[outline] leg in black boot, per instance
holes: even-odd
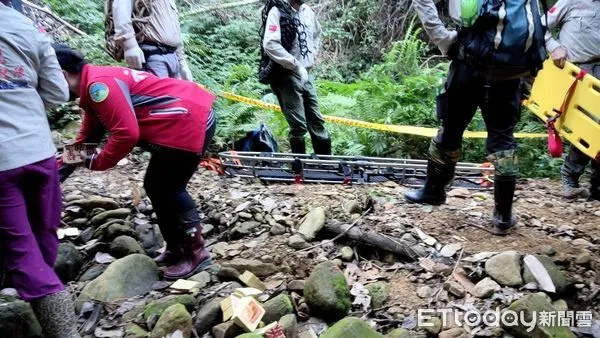
[[[515,216],[512,215],[512,205],[515,188],[516,186],[517,176],[506,176],[496,175],[494,182],[494,197],[495,205],[493,217],[493,232],[498,235],[507,235],[510,228],[514,227],[517,221]]]
[[[304,137],[290,137],[289,143],[290,141],[291,152],[295,154],[305,154],[306,152],[306,148],[305,141]]]
[[[449,151],[441,149],[436,143],[432,141],[429,150],[429,157],[427,168],[427,176],[425,184],[421,189],[408,191],[405,195],[406,201],[413,203],[418,203],[436,205],[440,205],[444,203],[446,199],[446,194],[445,189],[453,177],[456,164],[460,155],[460,151]]]
[[[331,155],[332,153],[332,148],[331,139],[328,138],[324,139],[313,138],[312,141],[313,147],[315,154],[320,155]]]
[[[495,206],[493,216],[493,232],[498,235],[504,235],[508,234],[509,230],[516,225],[517,221],[516,217],[512,214],[512,208],[513,200],[519,169],[515,150],[506,150],[491,154],[488,158],[494,165],[495,169],[494,184],[494,196]]]
[[[592,160],[592,169],[590,193],[590,199],[596,200],[600,201],[600,162],[594,160],[593,162]]]

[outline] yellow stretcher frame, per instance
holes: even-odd
[[[554,126],[560,135],[592,159],[600,160],[600,81],[588,73],[577,84],[568,103],[564,112],[556,118],[571,86],[576,80],[581,69],[568,61],[562,69],[554,65],[549,58],[544,64],[543,68],[538,74],[533,85],[530,97],[524,104],[545,123],[555,119]]]

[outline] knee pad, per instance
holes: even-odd
[[[510,150],[505,150],[501,151],[488,155],[488,160],[494,164],[495,170],[495,175],[504,176],[518,176],[519,170],[518,159],[515,148]]]
[[[432,140],[429,147],[429,158],[433,161],[439,164],[445,165],[446,164],[455,164],[459,161],[461,154],[461,149],[451,150],[445,149],[439,146],[436,142]]]

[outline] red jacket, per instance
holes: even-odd
[[[91,170],[105,170],[113,167],[133,149],[139,142],[197,153],[202,151],[208,119],[215,96],[192,82],[168,78],[159,78],[149,73],[118,67],[110,67],[86,65],[82,72],[80,106],[85,111],[82,126],[76,142],[84,142],[105,128],[111,133],[106,145],[90,164]]]

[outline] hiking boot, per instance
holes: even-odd
[[[42,328],[46,338],[81,338],[76,327],[76,317],[72,299],[70,293],[66,290],[31,301],[32,308]]]
[[[171,280],[185,279],[190,277],[201,270],[209,267],[212,265],[212,261],[210,257],[210,253],[206,249],[204,245],[205,241],[201,235],[201,226],[197,224],[197,226],[186,231],[184,238],[180,239],[180,244],[182,251],[182,255],[176,264],[174,264],[167,267],[164,272],[164,279]]]
[[[567,199],[587,198],[590,197],[590,191],[584,188],[565,185],[563,188],[563,197]]]
[[[425,184],[423,187],[417,190],[411,190],[405,193],[404,195],[407,201],[411,203],[415,203],[435,205],[445,204],[446,196],[445,188],[452,179],[454,174],[455,163],[440,164],[431,160],[428,160],[427,169],[427,176]]]
[[[517,176],[508,176],[496,175],[494,181],[494,196],[495,206],[493,216],[493,233],[497,235],[507,235],[510,229],[516,225],[517,219],[512,213],[512,206],[514,194],[516,186]]]

